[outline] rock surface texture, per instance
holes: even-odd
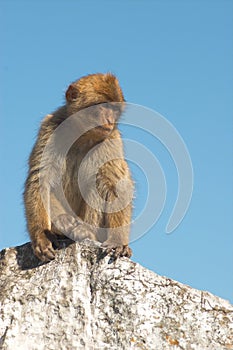
[[[56,259],[46,264],[40,263],[33,255],[30,244],[3,250],[0,256],[0,349],[47,350],[63,350],[136,349],[144,350],[188,349],[209,350],[233,349],[233,307],[226,301],[206,292],[199,291],[167,278],[158,275],[146,269],[126,258],[121,258],[114,261],[108,256],[103,257],[99,244],[87,240],[81,243],[69,244],[63,241],[64,248],[57,251]]]

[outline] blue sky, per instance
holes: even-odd
[[[44,115],[54,110],[64,102],[64,92],[70,82],[85,74],[110,71],[118,76],[127,101],[145,106],[159,112],[172,123],[184,139],[192,160],[194,172],[194,188],[192,200],[188,212],[180,225],[170,236],[164,232],[175,201],[177,192],[177,173],[171,158],[160,142],[150,139],[148,135],[135,133],[135,140],[152,149],[159,161],[166,177],[168,193],[164,210],[156,225],[145,235],[131,245],[134,253],[133,260],[158,273],[196,288],[209,291],[233,302],[233,221],[232,217],[233,201],[233,164],[232,160],[233,94],[233,2],[224,0],[186,1],[177,0],[173,1],[38,1],[1,1],[0,29],[1,51],[0,67],[1,81],[0,87],[1,161],[0,248],[18,245],[28,241],[25,224],[22,196],[22,191],[27,169],[27,161],[40,121]],[[132,169],[136,182],[135,212],[143,206],[145,198],[143,174],[132,165]]]

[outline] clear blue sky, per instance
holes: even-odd
[[[1,189],[0,248],[19,245],[29,240],[26,231],[22,198],[22,191],[27,169],[26,164],[40,121],[44,115],[54,110],[63,103],[65,90],[69,83],[79,77],[88,73],[113,71],[119,78],[127,101],[154,109],[167,118],[181,134],[189,150],[192,160],[195,179],[192,201],[187,214],[178,228],[170,235],[165,234],[165,228],[176,198],[177,188],[177,173],[169,155],[158,142],[153,150],[162,165],[168,184],[168,196],[162,216],[154,227],[143,237],[131,245],[134,252],[133,260],[154,271],[199,289],[207,290],[233,302],[233,221],[232,217],[233,201],[233,163],[232,158],[233,132],[233,2],[224,0],[186,1],[57,1],[43,1],[39,2],[2,0],[0,4],[0,27],[1,53],[0,66],[1,82],[0,87],[1,139]],[[137,182],[138,195],[135,204],[136,209],[142,205],[143,191]],[[140,142],[148,146],[149,141],[143,136]]]

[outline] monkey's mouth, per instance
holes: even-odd
[[[113,125],[109,124],[111,125],[107,124],[107,126],[105,123],[104,125],[100,125],[95,128],[102,131],[102,132],[106,132],[110,133],[113,129]]]

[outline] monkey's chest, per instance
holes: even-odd
[[[92,153],[87,155],[77,154],[75,158],[71,155],[67,158],[66,163],[65,170],[62,177],[64,194],[67,200],[72,207],[76,209],[75,211],[77,211],[84,199],[85,203],[92,193],[91,202],[95,200],[97,196],[97,181],[99,169],[103,162],[98,160],[98,155]]]
[[[81,206],[86,205],[102,212],[109,191],[114,191],[117,184],[122,178],[128,174],[127,170],[127,166],[123,158],[123,151],[120,146],[112,148],[108,141],[106,141],[90,150],[89,152],[78,152],[74,150],[67,156],[65,170],[63,178],[63,187],[65,195],[73,210],[79,211]]]

